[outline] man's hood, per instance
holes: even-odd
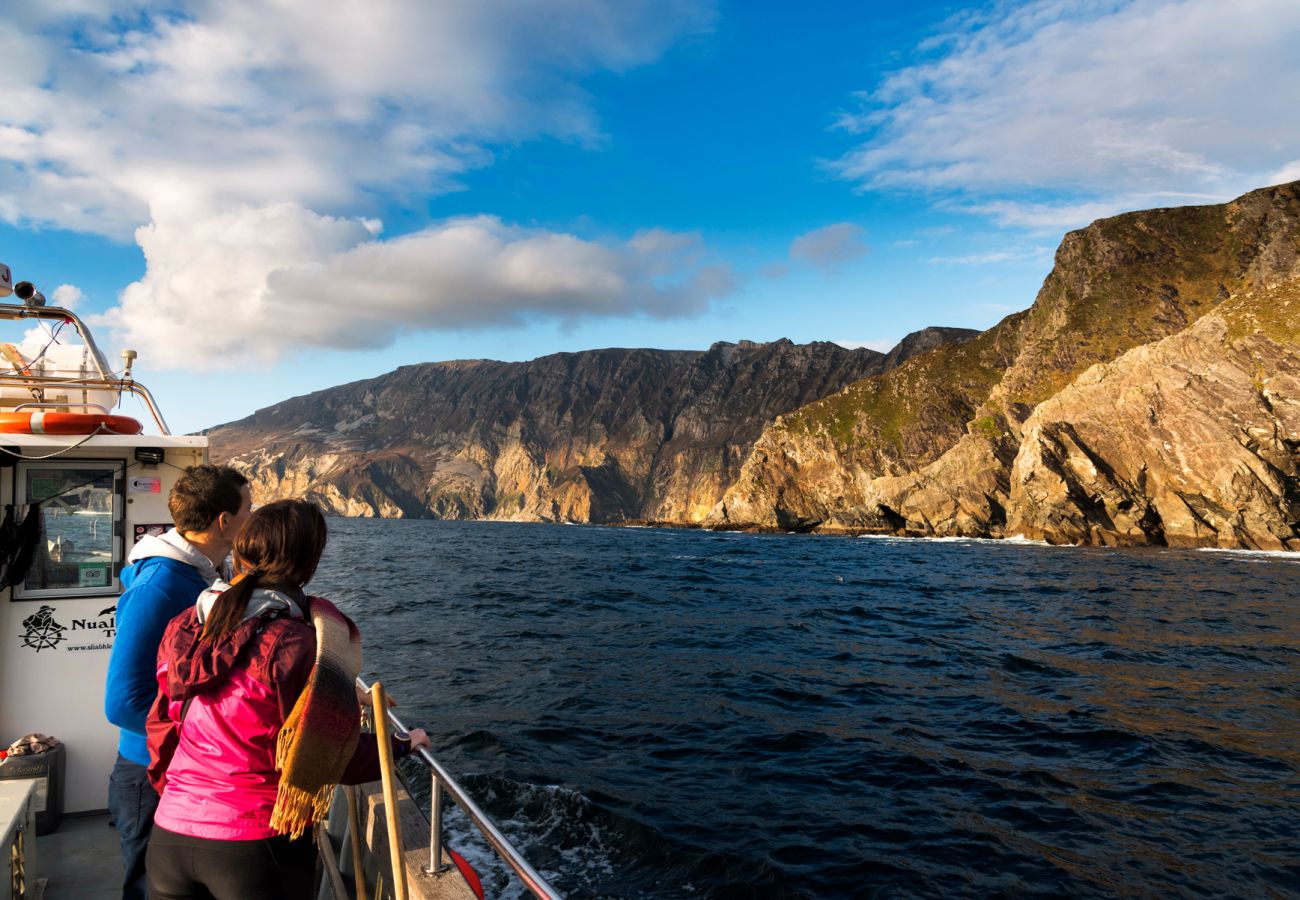
[[[128,564],[133,564],[149,558],[160,557],[176,560],[194,567],[210,586],[219,579],[219,574],[212,561],[196,547],[179,534],[176,528],[172,528],[160,536],[148,535],[135,544],[128,558]]]
[[[213,638],[202,637],[203,626],[216,600],[230,585],[219,580],[199,596],[194,610],[196,621],[195,627],[178,629],[171,653],[173,663],[167,674],[169,697],[182,700],[193,695],[202,693],[226,681],[237,664],[243,664],[245,647],[257,638],[267,616],[304,619],[302,596],[275,590],[255,589],[250,597],[239,625],[226,634]]]

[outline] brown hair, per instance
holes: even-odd
[[[220,636],[234,629],[240,623],[253,590],[261,587],[299,592],[314,575],[327,541],[326,521],[319,507],[307,501],[289,499],[273,502],[254,511],[236,538],[233,548],[235,577],[230,587],[218,597],[207,617],[204,628],[204,637]]]
[[[250,483],[242,473],[228,466],[204,465],[187,467],[170,491],[168,504],[174,524],[180,532],[205,532],[223,511],[233,517],[240,511],[243,501],[242,488]]]

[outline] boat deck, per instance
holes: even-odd
[[[28,893],[32,900],[118,900],[121,896],[122,869],[118,833],[105,813],[65,816],[56,831],[36,838],[36,862],[31,883],[36,889]],[[445,854],[443,858],[449,869],[442,874],[430,876],[422,871],[428,859],[428,823],[403,789],[399,794],[406,850],[403,855],[408,881],[408,895],[417,900],[475,900],[473,893]],[[387,885],[386,865],[390,859],[379,784],[361,788],[362,807],[369,818],[363,830],[369,896],[381,895],[392,888]],[[326,879],[319,897],[353,896],[352,855],[338,850],[347,844],[346,816],[341,816],[335,828],[335,857],[343,864],[342,890],[335,895]]]
[[[118,900],[121,896],[122,869],[118,833],[110,824],[107,814],[96,814],[65,817],[55,832],[37,838],[38,856],[36,878],[45,882],[43,900]]]

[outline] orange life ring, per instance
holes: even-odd
[[[36,410],[31,412],[0,413],[0,433],[40,434],[53,435],[74,435],[91,434],[101,430],[106,433],[132,435],[141,433],[143,429],[141,422],[128,416]]]

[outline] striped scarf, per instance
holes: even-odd
[[[277,736],[276,765],[280,772],[278,792],[270,823],[276,832],[299,838],[311,824],[327,815],[333,788],[338,782],[359,743],[360,716],[355,684],[361,661],[361,638],[354,623],[323,598],[312,598],[309,609],[317,643],[316,659],[307,684]]]

